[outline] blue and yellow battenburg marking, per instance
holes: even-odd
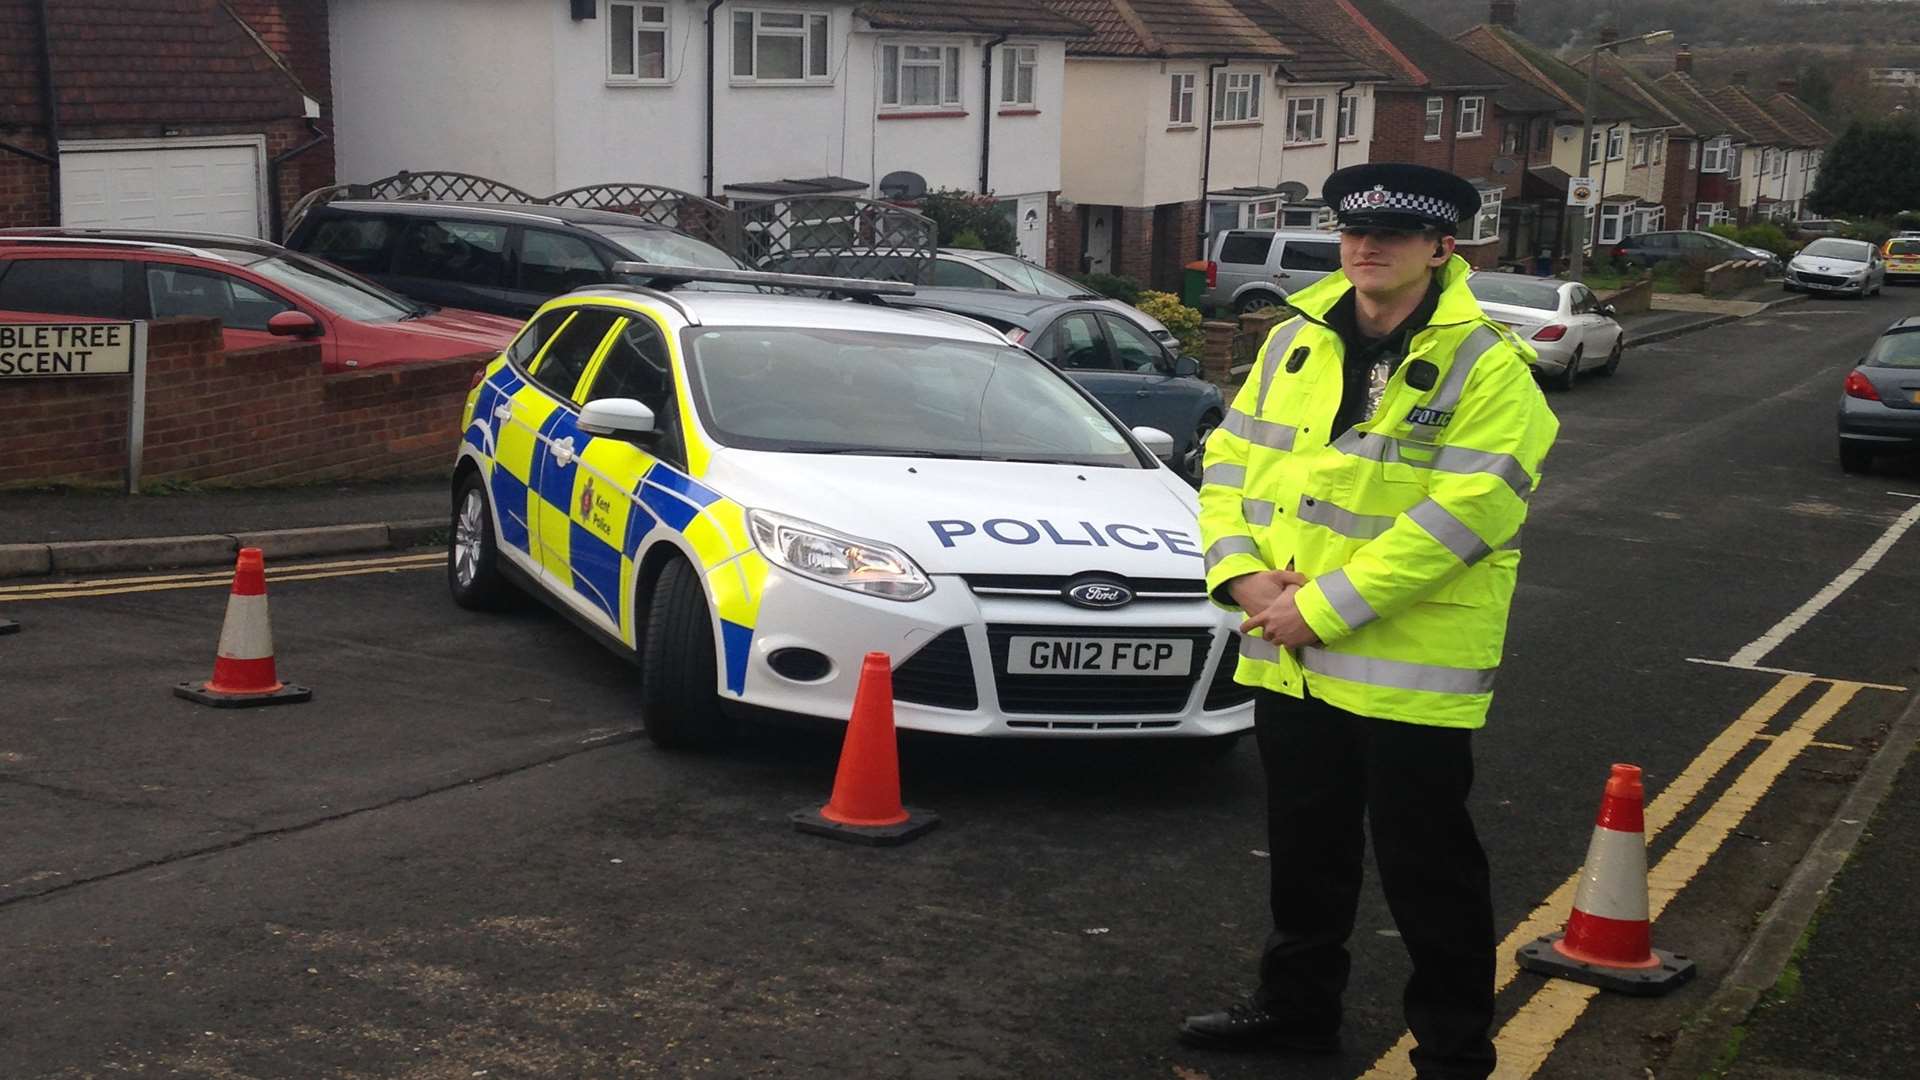
[[[623,641],[635,642],[633,586],[641,549],[672,536],[693,552],[718,616],[727,690],[743,695],[751,644],[768,567],[749,539],[743,508],[626,440],[595,438],[579,430],[575,413],[523,379],[503,358],[495,361],[470,397],[463,441],[493,464],[488,488],[497,509],[499,543],[520,550],[618,626]]]

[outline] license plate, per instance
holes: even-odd
[[[1009,639],[1008,674],[1080,675],[1185,676],[1190,672],[1193,646],[1192,640],[1160,638],[1142,639],[1120,638],[1061,638],[1016,636]]]

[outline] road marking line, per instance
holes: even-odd
[[[1712,741],[1644,809],[1644,826],[1648,843],[1677,818],[1704,789],[1792,699],[1814,681],[1808,677],[1792,676],[1781,679]],[[1496,949],[1495,993],[1506,988],[1519,972],[1515,953],[1536,938],[1562,929],[1585,868],[1578,868],[1529,914]],[[1362,1080],[1413,1080],[1414,1074],[1407,1056],[1415,1044],[1411,1033],[1405,1033],[1363,1076]]]
[[[1807,744],[1812,748],[1851,752],[1859,748],[1851,745],[1817,740]],[[1769,733],[1762,733],[1753,737],[1757,740],[1772,741],[1778,738],[1777,734]]]
[[[128,577],[0,586],[0,596],[49,591],[104,587],[126,584],[142,584],[173,580],[199,581],[206,580],[231,580],[234,571],[230,568],[214,571],[179,572]],[[268,568],[268,575],[371,565],[379,563],[408,563],[440,560],[446,558],[442,552],[372,557],[360,559],[283,565]]]
[[[1888,490],[1886,494],[1898,497],[1913,499],[1920,499],[1920,493],[1911,493]]]
[[[1781,668],[1701,658],[1687,658],[1686,662],[1705,665],[1785,676],[1801,677],[1816,682],[1855,686],[1863,688],[1903,693],[1910,688],[1900,685],[1884,684],[1822,676],[1813,673]]]
[[[1920,519],[1920,504],[1916,504],[1901,515],[1855,562],[1815,595],[1761,636],[1734,654],[1728,662],[1737,666],[1752,666],[1805,625],[1830,603],[1841,595],[1878,562],[1898,539]]]
[[[119,579],[113,584],[81,582],[24,587],[40,591],[17,593],[0,588],[0,600],[12,603],[80,597],[89,597],[229,586],[232,579],[231,571],[188,579],[183,575],[162,575],[155,578]],[[302,581],[371,574],[435,569],[444,564],[445,555],[436,554],[346,562],[325,563],[268,571],[268,582]]]
[[[1656,922],[1667,905],[1679,895],[1815,736],[1860,689],[1856,686],[1831,685],[1801,718],[1766,747],[1648,873],[1649,918]],[[1534,1075],[1584,1012],[1599,989],[1554,979],[1543,986],[1501,1030],[1495,1041],[1500,1053],[1493,1080],[1526,1080]]]

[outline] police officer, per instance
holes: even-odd
[[[1407,164],[1367,164],[1336,171],[1323,188],[1339,219],[1342,271],[1288,298],[1296,316],[1275,328],[1206,452],[1200,514],[1208,586],[1216,601],[1244,614],[1236,680],[1256,687],[1256,736],[1267,781],[1273,930],[1265,944],[1255,994],[1223,1011],[1189,1017],[1179,1030],[1183,1041],[1206,1047],[1335,1052],[1362,871],[1364,814],[1389,907],[1414,967],[1403,997],[1407,1023],[1418,1044],[1410,1056],[1421,1080],[1482,1079],[1492,1072],[1495,945],[1488,867],[1466,807],[1473,771],[1469,734],[1485,722],[1515,583],[1521,523],[1558,426],[1530,374],[1531,350],[1481,310],[1467,287],[1468,265],[1455,254],[1455,230],[1481,210],[1477,190],[1452,174]]]

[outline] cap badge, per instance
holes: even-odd
[[[1382,186],[1377,185],[1372,189],[1364,194],[1364,203],[1370,207],[1377,207],[1386,203],[1388,197]]]

